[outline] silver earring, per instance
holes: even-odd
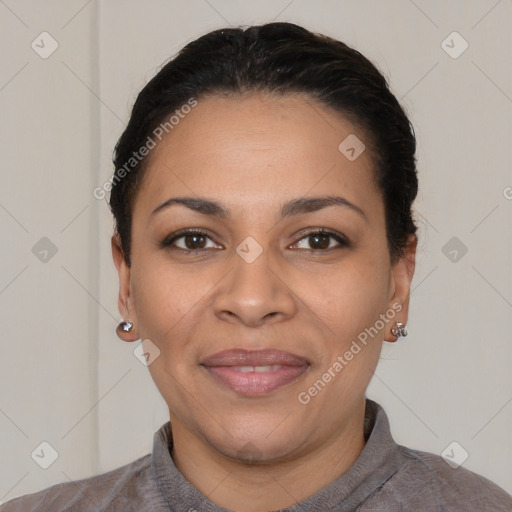
[[[396,326],[396,330],[394,327],[391,331],[393,335],[400,337],[404,337],[408,334],[404,324],[400,322],[396,322],[395,324]]]
[[[132,331],[133,327],[133,323],[129,321],[123,321],[121,322],[120,322],[116,329],[117,333],[128,332]]]

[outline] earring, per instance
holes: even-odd
[[[129,321],[123,321],[119,323],[116,330],[119,334],[119,332],[130,332],[133,328],[133,323]]]
[[[129,339],[125,339],[126,334],[132,332],[134,327],[132,322],[128,321],[121,321],[116,328],[116,333],[119,338],[124,341],[134,341]]]
[[[404,337],[408,334],[404,324],[401,322],[396,322],[395,324],[396,326],[396,330],[394,327],[391,331],[392,334],[398,337]]]

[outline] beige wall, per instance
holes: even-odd
[[[353,44],[380,66],[414,122],[419,144],[420,193],[416,205],[421,237],[407,338],[386,347],[368,396],[384,404],[397,442],[439,454],[455,440],[470,454],[464,466],[486,476],[512,493],[512,388],[511,384],[512,356],[512,186],[511,159],[512,111],[511,34],[512,4],[507,1],[371,1],[313,0],[241,2],[231,1],[132,1],[7,0],[0,5],[1,72],[0,85],[0,128],[1,160],[0,223],[2,231],[0,289],[1,334],[0,385],[0,502],[56,483],[100,473],[136,459],[150,450],[153,432],[167,420],[167,410],[145,368],[133,355],[133,346],[118,341],[114,329],[120,317],[117,308],[117,278],[110,254],[111,217],[105,202],[94,198],[92,191],[111,175],[111,153],[137,93],[161,63],[188,41],[216,27],[278,20],[295,22]],[[30,455],[45,440],[59,453],[49,469],[42,469]],[[453,59],[441,44],[455,30],[470,44],[465,52]],[[469,251],[457,262],[449,261],[452,237]],[[455,56],[463,47],[463,41],[451,35],[444,47]],[[47,31],[59,46],[50,56],[54,42],[40,32]]]

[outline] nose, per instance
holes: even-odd
[[[265,249],[257,259],[249,263],[236,253],[233,256],[233,265],[232,270],[221,283],[222,285],[214,299],[213,304],[215,315],[222,320],[242,324],[248,327],[257,327],[261,325],[279,322],[289,319],[295,314],[297,306],[296,299],[286,280],[283,270],[276,263],[272,264],[269,250]]]

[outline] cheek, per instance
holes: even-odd
[[[159,261],[148,258],[143,265],[134,268],[133,278],[135,285],[133,290],[140,337],[151,340],[159,349],[158,356],[148,367],[154,383],[164,397],[169,396],[169,389],[176,402],[186,402],[186,394],[182,393],[193,356],[189,339],[198,320],[197,313],[200,303],[202,287],[197,275],[185,273]]]
[[[184,285],[176,272],[171,272],[169,267],[160,263],[154,258],[145,257],[145,258],[134,259],[131,276],[133,285],[132,292],[141,336],[162,340],[162,334],[169,330],[179,319],[184,317],[189,302],[190,288]]]
[[[164,351],[170,351],[171,346],[174,354],[187,346],[187,342],[195,326],[199,324],[204,317],[204,310],[212,290],[219,279],[218,273],[213,270],[200,272],[194,271],[192,265],[184,265],[172,264],[164,257],[147,255],[142,265],[135,266],[132,275],[134,284],[133,293],[141,337],[150,338]]]
[[[304,298],[304,302],[315,312],[316,316],[328,326],[332,332],[338,334],[342,340],[355,335],[362,330],[374,324],[386,307],[387,303],[389,280],[389,273],[384,265],[370,258],[355,255],[339,264],[327,266],[314,272],[297,272],[293,278],[294,288],[299,296]]]
[[[367,388],[377,365],[389,322],[381,321],[381,315],[386,313],[388,285],[388,275],[375,264],[357,262],[339,267],[327,276],[323,276],[308,285],[309,297],[314,297],[311,307],[314,311],[317,324],[323,332],[318,360],[319,364],[308,380],[308,386],[317,386],[319,379],[330,384],[320,393],[315,403],[319,409],[331,410],[329,404],[338,403],[355,404]]]

